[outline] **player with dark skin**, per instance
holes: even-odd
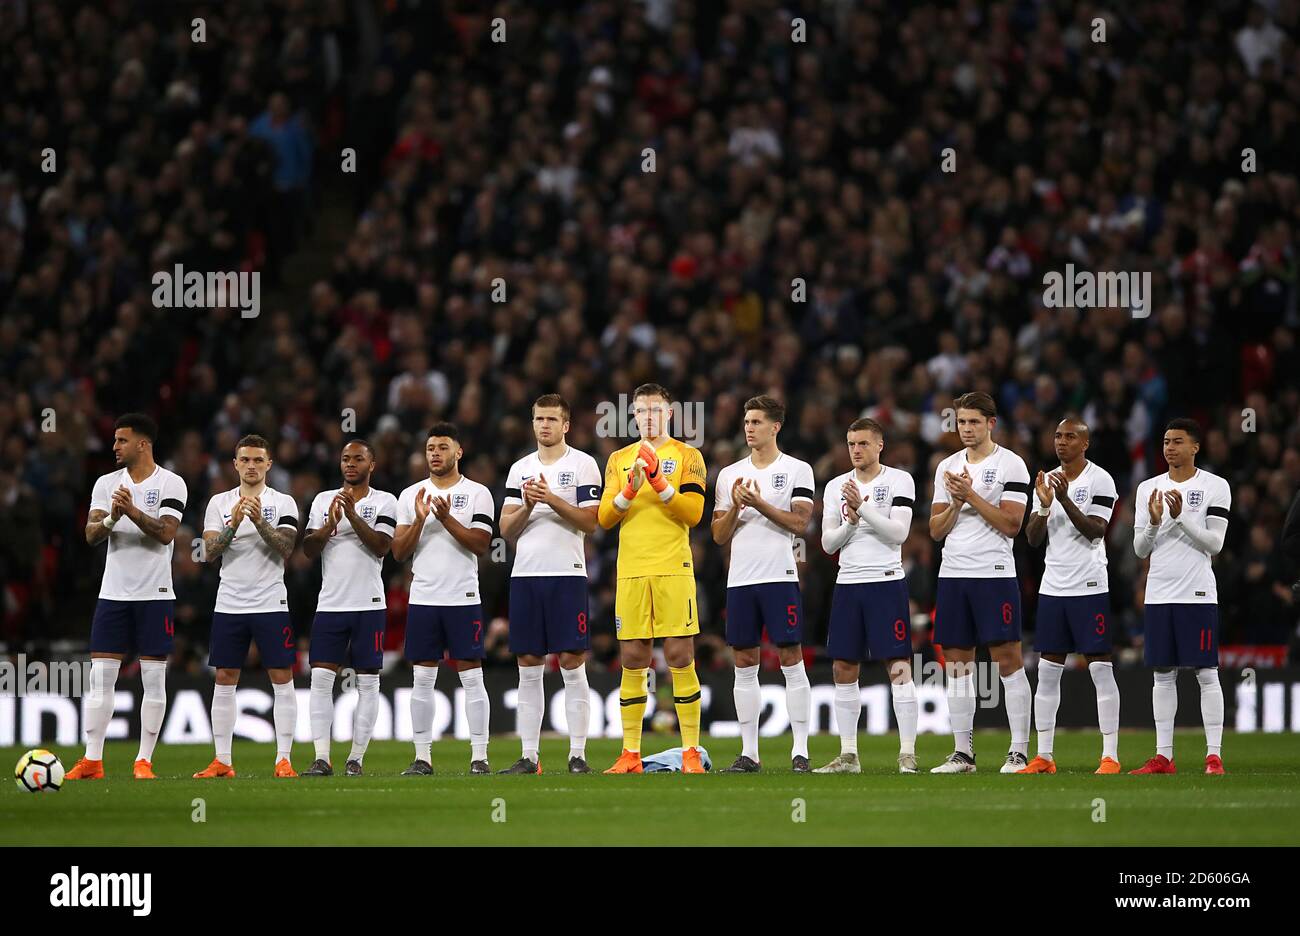
[[[1087,461],[1085,456],[1090,442],[1090,429],[1082,421],[1067,418],[1059,423],[1054,436],[1055,451],[1061,463],[1060,468],[1045,475],[1041,470],[1037,473],[1035,484],[1040,504],[1048,508],[1055,498],[1061,504],[1067,516],[1081,534],[1092,542],[1105,536],[1108,523],[1102,517],[1087,517],[1068,496],[1068,484],[1073,481],[1084,471]],[[1030,545],[1037,547],[1045,541],[1048,518],[1033,511],[1026,526],[1026,536]],[[1066,654],[1043,654],[1044,659],[1063,665],[1066,660]],[[1087,662],[1110,662],[1111,654],[1086,655]]]
[[[398,562],[404,562],[413,556],[430,512],[456,541],[480,558],[490,550],[491,535],[488,531],[464,526],[452,516],[449,497],[435,497],[422,489],[415,496],[415,523],[397,526],[392,542],[392,555]],[[443,436],[430,436],[426,442],[426,456],[432,485],[440,490],[450,489],[460,482],[459,462],[463,455],[463,449],[455,439]],[[481,660],[453,660],[457,672],[480,668]],[[439,660],[413,661],[413,665],[434,667],[440,664]]]
[[[178,518],[170,516],[152,517],[142,511],[134,504],[130,491],[124,484],[113,493],[111,500],[111,511],[95,510],[90,511],[85,529],[86,542],[93,547],[108,538],[110,531],[104,528],[103,521],[111,515],[114,522],[125,515],[146,535],[164,545],[172,543],[179,524]],[[157,468],[152,451],[152,442],[146,437],[129,428],[118,428],[115,433],[112,447],[117,467],[125,467],[133,481],[139,483],[151,476]],[[108,658],[120,661],[126,659],[124,654],[92,651],[91,658]],[[166,661],[166,656],[140,656],[141,661]]]
[[[370,481],[374,468],[374,457],[366,446],[358,442],[351,442],[343,447],[340,464],[344,485],[331,502],[328,525],[315,529],[303,538],[303,553],[312,561],[320,555],[344,516],[348,519],[353,530],[364,545],[377,556],[384,557],[394,539],[389,534],[377,531],[356,513],[356,504],[370,494]],[[324,667],[337,673],[340,667],[337,663],[313,662],[313,666]],[[378,674],[378,669],[355,669],[358,674],[369,675]]]

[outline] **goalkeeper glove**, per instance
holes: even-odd
[[[662,497],[668,484],[664,476],[654,448],[648,442],[642,442],[638,454],[639,458],[645,463],[646,478],[655,492]]]
[[[649,443],[643,442],[639,450],[639,459],[646,464],[646,477],[649,482],[662,502],[667,503],[675,495],[676,491],[666,480],[661,464],[654,449]]]
[[[614,502],[616,507],[623,512],[627,511],[640,488],[646,480],[644,460],[638,458],[630,472],[625,487],[615,498]]]

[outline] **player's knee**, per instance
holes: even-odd
[[[833,664],[833,678],[835,683],[843,683],[856,682],[859,676],[859,664],[847,661],[839,660],[835,660]]]
[[[749,667],[758,665],[760,661],[760,650],[756,647],[739,649],[734,650],[734,661],[736,667]]]
[[[904,684],[912,680],[912,670],[910,661],[905,658],[901,658],[890,661],[887,668],[891,682],[895,684]]]
[[[801,646],[797,644],[778,647],[781,666],[792,666],[802,661],[802,651]]]

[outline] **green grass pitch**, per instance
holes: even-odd
[[[271,779],[271,745],[235,742],[235,781],[195,781],[189,776],[211,760],[210,746],[160,746],[154,761],[158,782],[136,782],[129,776],[136,743],[111,742],[106,750],[107,781],[68,782],[59,793],[31,795],[8,783],[0,798],[0,844],[95,845],[140,844],[214,845],[249,844],[619,844],[844,844],[1177,845],[1300,844],[1300,734],[1226,734],[1224,748],[1227,777],[1203,776],[1203,734],[1180,730],[1176,742],[1178,776],[1093,776],[1101,742],[1095,731],[1058,734],[1056,776],[1000,776],[1006,732],[981,732],[975,741],[981,770],[977,775],[932,776],[925,772],[951,750],[950,738],[926,734],[917,743],[922,775],[897,775],[895,737],[862,736],[863,775],[794,775],[788,771],[789,736],[761,739],[764,769],[760,775],[571,776],[565,770],[567,739],[543,740],[543,776],[468,777],[468,742],[451,740],[433,745],[435,777],[398,777],[414,754],[408,742],[374,743],[366,759],[367,777]],[[1139,766],[1154,748],[1151,732],[1124,732],[1119,747],[1125,770]],[[606,769],[618,754],[618,741],[598,739],[587,746],[593,768]],[[494,768],[505,767],[519,755],[516,738],[495,737],[490,751]],[[717,769],[739,753],[739,739],[704,739]],[[838,738],[824,735],[810,739],[814,767],[838,753]],[[671,747],[676,737],[646,735],[647,752]],[[311,747],[295,745],[296,768],[308,766]],[[16,764],[20,748],[0,748],[0,763]],[[341,769],[348,745],[334,744],[335,765]],[[69,768],[80,750],[56,750]],[[206,822],[195,822],[196,798],[203,798]]]

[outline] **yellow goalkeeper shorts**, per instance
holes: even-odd
[[[691,636],[699,634],[698,610],[694,575],[674,575],[670,576],[649,576],[617,579],[615,614],[616,635],[620,640]]]

